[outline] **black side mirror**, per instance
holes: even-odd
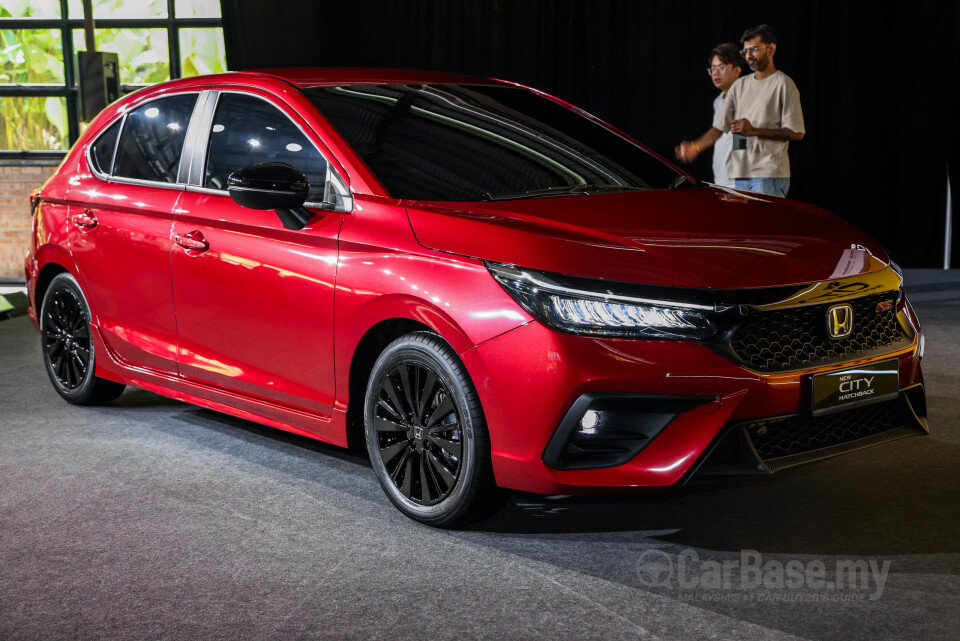
[[[266,163],[240,169],[230,174],[227,179],[228,193],[237,204],[247,208],[263,210],[275,210],[285,228],[298,230],[302,229],[313,215],[303,208],[309,189],[307,177],[293,166],[283,163]]]

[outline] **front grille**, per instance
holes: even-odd
[[[729,345],[738,358],[751,368],[763,372],[780,371],[814,366],[861,356],[874,351],[906,345],[907,337],[897,320],[895,306],[886,311],[876,311],[879,303],[896,299],[896,292],[887,292],[841,302],[852,305],[854,312],[854,330],[850,336],[836,340],[828,338],[826,324],[827,310],[838,302],[754,313],[746,318],[733,334]]]

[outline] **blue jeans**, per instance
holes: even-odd
[[[790,184],[790,177],[785,178],[757,178],[735,179],[735,187],[738,189],[758,193],[782,197],[786,197]]]

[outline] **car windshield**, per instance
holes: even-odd
[[[315,87],[302,91],[348,142],[393,197],[429,201],[480,201],[605,193],[630,190],[666,189],[682,184],[682,175],[642,148],[575,111],[525,88],[489,85],[465,85],[396,84]]]

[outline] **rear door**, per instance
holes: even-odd
[[[170,243],[173,211],[184,187],[179,177],[180,163],[188,126],[199,93],[193,92],[168,95],[140,104],[103,131],[90,146],[87,156],[92,171],[75,175],[69,195],[70,248],[107,345],[122,361],[160,371],[176,372],[176,328],[170,270]]]
[[[206,107],[208,125],[198,139],[189,186],[180,201],[174,217],[172,267],[179,340],[179,370],[184,377],[326,417],[331,417],[334,397],[333,308],[338,251],[337,240],[344,212],[325,209],[322,203],[327,183],[328,163],[293,112],[270,94],[251,92],[223,92],[213,96]],[[285,230],[275,212],[247,209],[235,203],[226,192],[226,179],[235,169],[268,162],[286,162],[305,172],[311,185],[307,208],[314,214],[303,230]]]

